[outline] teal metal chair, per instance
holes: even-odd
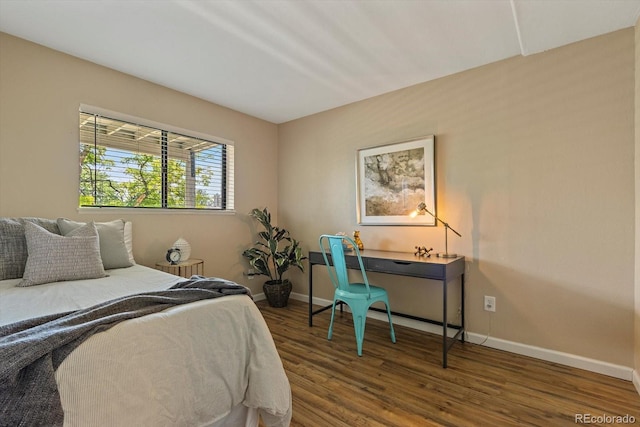
[[[357,345],[357,355],[362,357],[362,350],[367,312],[372,304],[378,302],[385,302],[390,329],[391,342],[396,343],[387,291],[383,288],[370,285],[365,271],[359,249],[353,240],[346,236],[334,235],[322,235],[319,239],[320,248],[326,265],[329,271],[329,276],[335,289],[331,315],[331,320],[328,333],[328,340],[332,339],[336,303],[343,302],[347,304],[352,313]],[[349,283],[343,243],[349,242],[353,247],[357,258],[364,283]],[[331,256],[331,261],[326,253],[328,249]]]

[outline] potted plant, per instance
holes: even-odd
[[[292,266],[304,271],[302,261],[307,258],[302,255],[302,250],[298,241],[292,238],[287,230],[278,227],[271,224],[271,216],[266,207],[262,210],[256,208],[251,211],[250,215],[258,221],[265,230],[258,232],[258,240],[252,248],[245,250],[242,254],[249,262],[257,274],[266,276],[270,279],[263,284],[263,291],[271,307],[286,307],[292,286],[290,281],[281,277]]]

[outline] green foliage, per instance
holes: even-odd
[[[119,166],[106,155],[107,147],[80,144],[80,157],[81,177],[79,202],[81,206],[93,205],[104,206],[139,207],[162,207],[162,163],[160,157],[152,155],[131,152],[129,156],[121,157]],[[171,158],[167,161],[167,180],[168,184],[167,207],[186,207],[186,188],[185,161]],[[195,195],[195,208],[205,208],[213,205],[213,195],[205,190],[196,188]],[[198,166],[195,173],[199,185],[208,186],[213,180],[214,172],[212,168]]]
[[[290,237],[289,231],[278,227],[271,224],[271,216],[266,207],[262,210],[256,208],[251,211],[250,215],[258,221],[264,229],[258,233],[259,240],[255,242],[255,246],[244,251],[242,255],[249,260],[252,267],[261,275],[268,276],[271,281],[282,281],[282,276],[289,268],[295,267],[304,272],[304,267],[302,261],[307,258],[302,255],[302,249],[298,241]]]
[[[92,205],[96,203],[93,186],[91,184],[93,181],[104,184],[110,181],[108,172],[113,168],[114,162],[105,157],[106,147],[98,147],[94,150],[93,146],[81,144],[80,159],[81,172],[80,205]],[[103,192],[107,198],[112,199],[118,198],[118,189],[108,185],[103,187]],[[100,164],[100,169],[94,166]]]
[[[122,198],[127,206],[157,207],[161,205],[161,159],[156,156],[137,153],[130,157],[123,158],[122,162],[128,166],[124,171],[130,177],[128,181],[121,183],[119,187],[123,188]],[[184,162],[169,159],[167,167],[167,178],[169,186],[167,201],[168,206],[183,206],[185,198],[185,180],[184,173],[185,167]]]

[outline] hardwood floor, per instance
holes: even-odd
[[[293,403],[293,426],[329,426],[333,427],[376,426],[548,426],[577,425],[576,415],[581,413],[583,422],[590,416],[591,425],[613,425],[617,419],[609,418],[599,423],[598,417],[630,416],[635,418],[635,424],[640,424],[640,397],[631,382],[468,343],[455,345],[449,354],[449,368],[441,368],[441,339],[433,334],[395,325],[397,344],[391,344],[387,322],[368,319],[362,357],[357,356],[351,314],[336,315],[332,342],[326,339],[330,315],[328,311],[314,317],[314,327],[307,327],[307,303],[291,300],[287,308],[271,308],[263,300],[257,303],[271,331],[292,387]]]

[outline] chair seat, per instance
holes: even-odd
[[[369,290],[367,290],[366,285],[362,283],[348,283],[348,290],[336,289],[335,294],[336,297],[345,297],[353,299],[371,299],[375,300],[386,295],[387,291],[383,288],[371,285],[369,285]]]

